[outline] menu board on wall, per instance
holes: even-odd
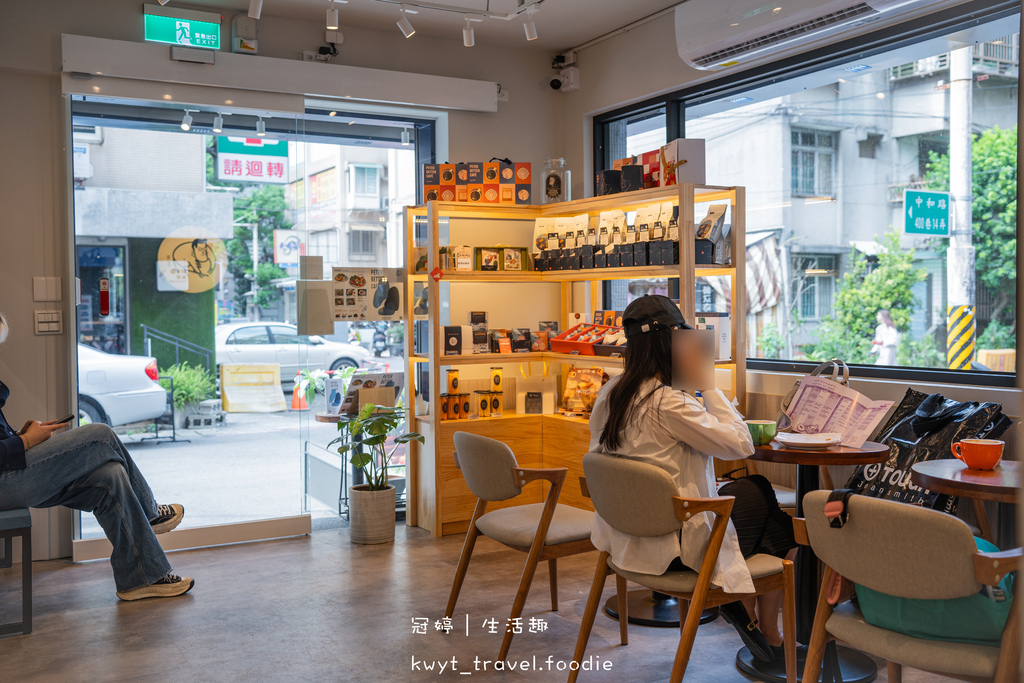
[[[403,319],[404,269],[384,268],[355,268],[340,267],[332,269],[334,316],[335,321],[394,321]]]

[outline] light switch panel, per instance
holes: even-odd
[[[62,311],[56,310],[37,310],[34,312],[35,322],[35,335],[57,335],[63,333],[63,320]]]

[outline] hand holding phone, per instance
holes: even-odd
[[[77,417],[73,414],[70,414],[58,420],[54,421],[50,424],[64,424],[69,423]]]

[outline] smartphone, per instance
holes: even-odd
[[[55,424],[65,424],[70,422],[76,418],[76,415],[70,414],[65,417],[55,422]]]

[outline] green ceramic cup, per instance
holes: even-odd
[[[768,420],[746,420],[745,422],[748,428],[755,446],[761,446],[769,444],[776,434],[776,422]]]

